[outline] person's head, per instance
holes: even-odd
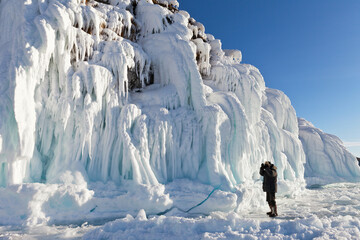
[[[271,166],[271,162],[270,161],[266,161],[264,164],[265,166],[270,167]]]

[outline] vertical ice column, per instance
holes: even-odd
[[[31,66],[34,60],[36,61],[35,51],[25,39],[26,35],[36,31],[36,27],[26,23],[34,20],[36,8],[32,8],[31,4],[25,5],[24,1],[2,1],[0,9],[0,29],[1,33],[0,40],[0,44],[1,48],[0,53],[0,72],[2,77],[0,91],[1,100],[0,107],[0,134],[6,142],[4,142],[0,153],[1,179],[0,185],[20,183],[24,180],[29,161],[32,155],[33,151],[35,116],[33,93],[30,92],[34,89],[34,80],[32,76]],[[24,31],[27,27],[29,31]],[[31,39],[30,42],[37,40]]]

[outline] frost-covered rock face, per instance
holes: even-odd
[[[51,196],[59,194],[64,190],[56,184],[64,184],[71,174],[80,179],[82,188],[71,193],[77,204],[92,208],[92,192],[87,189],[86,183],[102,182],[115,183],[120,189],[130,182],[138,186],[158,186],[183,178],[208,185],[219,186],[224,190],[241,190],[225,208],[231,210],[259,197],[261,180],[258,172],[260,164],[265,161],[273,161],[278,168],[279,191],[285,194],[297,191],[305,185],[304,174],[305,154],[299,136],[297,117],[288,98],[280,91],[266,88],[264,80],[258,69],[250,65],[241,63],[242,56],[239,50],[222,50],[221,41],[205,33],[205,27],[191,18],[187,12],[178,10],[178,1],[114,0],[106,1],[56,0],[0,1],[0,32],[5,33],[0,35],[0,71],[1,75],[0,98],[0,186],[6,186],[28,182],[39,182],[49,184]],[[172,203],[162,189],[157,192],[159,201],[149,195],[149,208],[163,210]],[[95,204],[111,212],[111,204],[97,200],[105,195],[95,189]],[[312,145],[305,145],[305,150],[311,153]],[[152,201],[159,202],[159,207],[154,206]],[[343,171],[337,173],[343,177]]]
[[[304,119],[299,118],[299,126],[300,132],[299,136],[302,142],[306,154],[305,175],[308,184],[326,184],[340,181],[360,181],[360,169],[356,157],[347,151],[342,142],[339,138],[333,135],[325,133],[315,127],[309,122]]]

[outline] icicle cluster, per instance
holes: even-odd
[[[195,179],[214,186],[221,184],[223,189],[233,188],[240,184],[253,183],[261,180],[257,170],[262,162],[269,161],[277,164],[281,191],[292,191],[304,187],[305,153],[300,139],[296,114],[288,98],[280,91],[266,88],[265,83],[258,69],[250,65],[241,63],[242,57],[240,50],[222,50],[221,41],[206,33],[203,25],[191,18],[187,12],[178,10],[178,1],[124,0],[95,1],[69,0],[35,0],[26,2],[16,1],[1,1],[0,31],[8,33],[0,37],[1,71],[2,75],[0,113],[0,186],[28,182],[59,182],[67,171],[80,172],[88,182],[113,180],[116,184],[121,184],[124,179],[140,184],[167,183],[178,178]],[[351,174],[355,178],[360,176],[358,171]]]

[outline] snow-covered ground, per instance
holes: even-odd
[[[101,239],[240,239],[350,239],[360,239],[360,183],[338,183],[305,190],[295,197],[282,196],[277,199],[279,212],[279,217],[272,219],[268,218],[265,213],[268,209],[264,207],[253,211],[249,210],[244,213],[235,213],[213,212],[208,215],[180,214],[175,210],[163,216],[146,215],[142,210],[136,215],[118,219],[100,226],[89,225],[85,223],[79,226],[74,225],[66,226],[44,226],[24,228],[0,227],[0,239],[64,239],[68,238]]]

